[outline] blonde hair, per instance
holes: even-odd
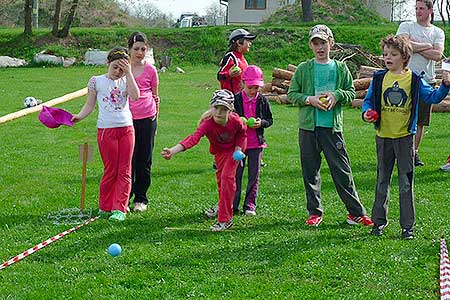
[[[199,125],[204,121],[208,119],[211,119],[213,115],[212,116],[212,111],[213,107],[211,105],[210,109],[209,109],[202,114],[198,122],[198,126]]]

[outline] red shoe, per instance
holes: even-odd
[[[313,226],[317,227],[321,222],[322,220],[322,216],[316,215],[310,215],[308,219],[309,220],[306,220],[305,224],[309,226]]]
[[[366,215],[364,215],[360,217],[354,217],[350,214],[348,214],[347,219],[347,223],[351,225],[356,225],[361,224],[365,226],[372,226],[374,225],[371,219]]]

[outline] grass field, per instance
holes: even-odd
[[[202,212],[217,202],[217,191],[206,139],[199,146],[166,162],[159,155],[161,148],[173,145],[193,131],[202,112],[207,109],[210,95],[217,86],[214,65],[186,68],[186,74],[166,73],[160,76],[161,111],[155,149],[149,211],[142,214],[132,214],[121,224],[100,220],[71,234],[0,272],[0,299],[304,299],[439,299],[439,238],[450,233],[450,213],[448,206],[450,187],[449,174],[438,170],[450,152],[449,114],[435,114],[422,144],[421,157],[427,165],[417,169],[415,183],[417,222],[416,239],[409,241],[400,240],[397,176],[393,175],[390,208],[390,224],[384,237],[371,237],[367,228],[345,225],[346,212],[335,191],[326,162],[322,166],[324,219],[319,228],[308,228],[303,224],[306,217],[305,198],[299,163],[297,136],[297,107],[273,105],[274,125],[266,131],[268,146],[263,159],[269,165],[262,169],[257,217],[235,216],[233,230],[215,234],[207,230],[213,221],[204,219]],[[73,128],[46,129],[34,114],[0,125],[0,260],[4,261],[71,226],[54,226],[47,218],[48,213],[79,205],[82,165],[78,158],[78,145],[87,142],[96,146],[96,112]],[[76,67],[68,69],[49,68],[0,69],[0,116],[13,112],[21,108],[23,98],[32,95],[45,101],[84,87],[90,75],[103,73],[103,68]],[[359,110],[348,108],[345,112],[345,137],[359,194],[370,215],[376,177],[376,163],[374,133],[372,126],[362,122]],[[97,209],[98,184],[102,173],[102,164],[97,149],[87,171],[87,207]],[[84,97],[58,106],[77,113],[85,101]],[[109,256],[106,250],[111,243],[119,243],[123,249],[122,255],[115,258]]]

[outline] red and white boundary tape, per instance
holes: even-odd
[[[449,259],[448,252],[445,239],[441,239],[440,248],[440,288],[441,300],[450,300],[450,264]]]
[[[0,265],[0,270],[5,268],[19,261],[33,253],[34,253],[50,244],[51,243],[58,240],[68,234],[75,231],[76,230],[93,222],[98,219],[99,219],[98,215],[97,217],[92,218],[81,224],[71,228],[42,242],[31,248],[25,251]]]

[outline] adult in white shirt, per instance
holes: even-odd
[[[423,73],[423,77],[430,85],[434,86],[436,82],[435,62],[441,60],[444,49],[445,34],[443,30],[437,27],[432,24],[433,8],[433,0],[416,0],[416,22],[405,22],[401,23],[397,31],[397,35],[407,36],[410,40],[413,48],[413,54],[408,65],[410,69],[419,74]],[[424,164],[419,158],[418,153],[420,144],[422,140],[424,132],[424,126],[429,126],[431,114],[431,105],[427,104],[419,100],[419,110],[417,124],[417,132],[415,136],[415,166],[423,166]]]

